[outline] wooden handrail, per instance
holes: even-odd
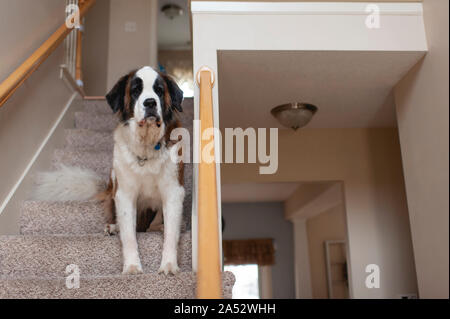
[[[77,38],[76,57],[76,68],[75,79],[77,83],[78,86],[82,86],[82,37],[82,33],[81,29],[77,29]]]
[[[13,72],[0,84],[0,106],[1,108],[14,93],[30,76],[54,51],[62,42],[73,29],[69,29],[64,23],[28,58]],[[96,1],[94,0],[85,0],[80,3],[80,18],[83,17]]]
[[[212,72],[207,70],[200,70],[197,79],[200,89],[200,162],[198,172],[198,259],[197,286],[197,297],[201,299],[217,299],[221,298],[221,285],[220,252],[217,198],[216,171],[216,162],[208,163],[202,159],[202,154],[205,146],[211,142],[202,139],[203,133],[206,129],[213,128],[213,114],[212,91],[213,85]],[[214,155],[214,147],[210,153]],[[212,143],[214,143],[214,136],[212,136]]]

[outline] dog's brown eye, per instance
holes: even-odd
[[[131,82],[130,91],[130,95],[135,98],[138,98],[139,96],[142,92],[143,88],[143,84],[141,79],[137,78]]]
[[[163,94],[163,87],[161,86],[155,86],[155,88],[154,89],[156,94],[161,97]]]
[[[140,89],[137,87],[133,88],[132,87],[131,94],[135,97],[137,97],[140,93]]]

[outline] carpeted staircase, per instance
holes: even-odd
[[[29,200],[22,203],[20,226],[20,236],[0,236],[0,298],[195,298],[196,280],[191,267],[191,244],[190,221],[192,194],[192,167],[189,163],[185,170],[185,181],[186,197],[184,205],[182,233],[180,237],[178,262],[182,272],[174,276],[157,273],[162,253],[163,232],[138,233],[139,248],[144,274],[135,276],[122,276],[122,260],[119,236],[105,236],[103,232],[105,224],[101,205],[95,201],[79,202],[46,202]],[[112,131],[118,123],[104,100],[84,101],[83,111],[75,113],[75,128],[66,131],[66,144],[64,148],[55,151],[52,164],[55,168],[61,164],[92,169],[106,181],[110,172],[112,157]],[[66,288],[66,269],[67,265],[76,265],[80,273],[80,288]],[[183,106],[184,111],[181,115],[183,126],[190,129],[192,134],[193,104],[192,99],[186,99]],[[235,277],[230,273],[223,273],[223,296],[230,299]]]

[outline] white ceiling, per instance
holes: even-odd
[[[247,202],[282,202],[292,195],[294,192],[302,183],[298,182],[284,182],[282,183],[252,183],[230,184],[222,184],[221,189],[222,202],[232,203]]]
[[[159,49],[190,49],[191,45],[190,43],[191,39],[190,22],[190,13],[188,10],[188,0],[158,0],[158,43]],[[167,4],[176,4],[183,8],[184,14],[171,20],[166,17],[161,11],[161,8]]]
[[[220,106],[220,127],[275,127],[282,128],[270,113],[272,107],[293,101],[309,102],[318,106],[319,110],[308,126],[314,128],[396,127],[395,109],[392,88],[423,55],[423,52],[406,52],[314,51],[218,51],[218,66]]]

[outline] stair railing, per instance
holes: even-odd
[[[0,84],[0,107],[2,107],[16,91],[39,67],[58,47],[74,29],[67,27],[66,23],[64,23],[35,51],[14,71]],[[79,0],[79,15],[81,19],[94,4],[96,0]],[[80,56],[74,60],[79,62],[80,71],[81,69],[81,45],[75,53]]]
[[[212,91],[214,84],[214,75],[211,69],[204,67],[197,73],[197,82],[200,89],[200,139],[199,155],[200,161],[198,168],[198,239],[197,288],[197,298],[202,299],[217,299],[221,298],[221,278],[219,230],[218,217],[216,171],[215,151],[213,147],[209,154],[213,157],[213,160],[204,161],[203,154],[206,145],[210,144],[214,145],[214,135],[210,133],[210,139],[204,140],[203,135],[206,130],[214,128],[213,115],[213,106]]]

